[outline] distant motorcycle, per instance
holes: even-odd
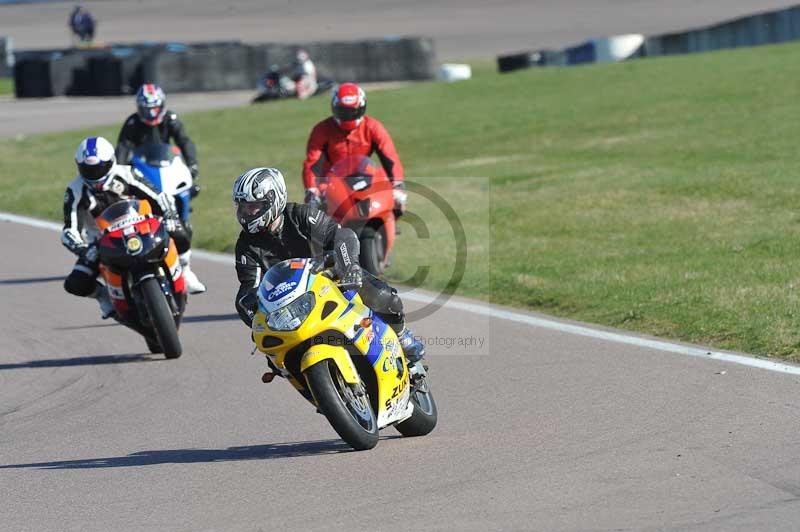
[[[154,353],[164,353],[167,358],[179,358],[183,351],[178,335],[178,328],[187,302],[187,293],[176,246],[161,218],[154,215],[150,205],[146,200],[129,199],[116,202],[105,209],[95,221],[102,232],[97,244],[101,272],[119,321],[144,336],[149,349]]]
[[[380,429],[393,425],[403,436],[421,436],[429,433],[436,427],[438,412],[421,361],[409,367],[395,332],[365,305],[355,291],[337,285],[327,263],[314,259],[292,259],[275,264],[265,273],[258,290],[258,309],[252,323],[252,338],[259,350],[266,354],[271,366],[322,413],[342,439],[356,450],[370,449],[377,444]],[[275,373],[266,373],[262,379],[266,383],[274,379]]]
[[[193,179],[190,170],[183,160],[177,147],[164,143],[147,143],[135,149],[131,159],[131,165],[142,173],[147,180],[160,192],[166,193],[174,198],[176,208],[182,223],[186,224],[189,220],[191,209],[190,210],[191,191],[193,184]]]
[[[259,91],[252,101],[252,103],[257,103],[281,99],[294,98],[296,97],[294,90],[295,82],[292,78],[284,73],[277,66],[273,66],[261,79],[258,86]],[[317,89],[313,95],[316,96],[328,92],[334,85],[334,81],[330,79],[317,79]]]
[[[342,160],[333,165],[327,174],[326,184],[320,187],[326,212],[344,226],[350,228],[358,235],[360,243],[360,265],[374,275],[379,276],[384,272],[394,242],[396,220],[394,210],[393,186],[382,167],[366,156],[354,156]]]

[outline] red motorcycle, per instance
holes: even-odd
[[[333,165],[327,175],[327,182],[319,186],[324,195],[325,211],[343,226],[350,228],[358,235],[360,242],[360,265],[374,275],[380,276],[386,267],[394,241],[396,220],[394,210],[393,186],[382,167],[375,164],[369,157],[360,156],[347,158]]]
[[[186,305],[187,293],[176,247],[161,218],[154,216],[150,204],[145,200],[128,199],[116,202],[105,209],[95,221],[102,233],[98,243],[100,270],[117,313],[117,320],[144,336],[149,349],[154,353],[164,353],[167,358],[178,358],[183,351],[178,335],[178,328]]]

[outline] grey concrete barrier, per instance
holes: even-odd
[[[346,80],[360,82],[412,80],[429,80],[435,78],[437,69],[434,46],[431,39],[418,37],[372,39],[359,41],[315,42],[287,44],[269,44],[253,45],[253,62],[259,76],[267,71],[271,65],[284,66],[292,61],[296,49],[301,48],[306,50],[316,65],[319,75],[342,81]]]
[[[144,82],[160,84],[168,92],[239,90],[254,89],[261,76],[273,65],[284,66],[291,63],[297,48],[305,48],[316,64],[320,77],[363,82],[435,79],[437,66],[432,40],[427,38],[403,37],[347,42],[324,42],[244,45],[238,41],[185,44],[177,43],[136,43],[101,49],[82,49],[23,52],[20,56],[20,66],[15,72],[15,79],[19,80],[18,97],[40,97],[64,95],[86,95],[99,96],[131,94]]]
[[[192,46],[184,51],[160,50],[146,60],[149,64],[146,70],[152,81],[159,84],[166,92],[211,91],[248,89],[254,86],[251,77],[251,52],[249,47],[238,45],[204,46]]]

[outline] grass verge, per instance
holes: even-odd
[[[12,95],[14,92],[14,83],[13,79],[9,78],[0,78],[0,96],[5,95]]]
[[[787,45],[578,68],[532,70],[503,76],[479,67],[473,80],[454,84],[423,84],[369,94],[369,110],[390,128],[410,176],[440,193],[458,213],[468,239],[468,263],[458,292],[496,302],[527,307],[556,315],[735,350],[794,359],[800,355],[800,307],[797,295],[800,273],[796,266],[800,195],[794,161],[800,124],[796,102],[800,96],[799,45]],[[309,129],[328,112],[325,99],[283,102],[247,108],[191,114],[183,117],[200,150],[205,191],[196,201],[196,246],[230,252],[238,232],[231,215],[230,184],[241,171],[264,163],[281,167],[289,179],[291,199],[300,200],[299,170]],[[101,134],[116,138],[117,126],[67,133],[0,141],[0,209],[59,219],[64,185],[73,174],[72,153],[83,135]],[[449,262],[454,240],[444,224],[433,223],[430,238],[420,239],[409,229],[400,236],[390,277],[406,280],[421,263]],[[447,270],[431,272],[424,284],[435,290],[448,282]],[[422,218],[435,220],[437,210],[420,198],[416,207]]]

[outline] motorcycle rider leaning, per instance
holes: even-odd
[[[65,192],[63,205],[64,223],[61,239],[63,245],[79,258],[63,284],[68,293],[78,296],[95,298],[99,301],[103,320],[115,312],[105,287],[96,280],[99,274],[99,261],[96,242],[100,234],[94,219],[106,208],[118,200],[133,197],[149,201],[155,213],[164,216],[170,234],[175,241],[188,287],[193,284],[196,289],[203,286],[185,262],[191,243],[191,234],[181,225],[171,197],[157,191],[140,175],[128,166],[116,164],[113,145],[103,137],[89,137],[80,143],[75,156],[79,174],[68,186]]]
[[[240,285],[235,302],[236,309],[244,323],[251,327],[258,302],[257,293],[262,277],[270,266],[283,260],[316,256],[314,248],[334,252],[335,260],[334,271],[341,285],[356,288],[363,301],[397,333],[410,367],[416,366],[416,374],[424,374],[424,370],[417,363],[424,357],[424,346],[404,324],[403,304],[395,289],[362,269],[358,264],[359,240],[351,229],[342,227],[326,214],[307,204],[288,203],[284,177],[277,168],[255,168],[244,173],[237,178],[233,186],[233,196],[237,220],[243,229],[238,238],[235,249],[236,270]]]
[[[137,112],[128,117],[120,131],[116,149],[116,157],[120,164],[129,164],[132,153],[136,148],[148,143],[169,143],[171,138],[181,151],[182,156],[190,170],[193,180],[191,195],[195,197],[199,194],[200,188],[197,182],[199,175],[197,152],[195,145],[186,132],[185,128],[176,113],[165,108],[166,100],[165,93],[159,86],[152,84],[144,84],[139,89],[136,96]]]
[[[307,155],[302,167],[302,179],[306,191],[305,202],[317,206],[321,203],[322,189],[317,185],[324,183],[325,177],[332,166],[347,157],[362,156],[368,157],[373,153],[377,154],[394,188],[395,216],[402,216],[407,200],[407,195],[404,189],[404,169],[391,137],[382,123],[373,117],[365,115],[367,102],[365,92],[356,83],[344,83],[334,92],[331,102],[332,116],[316,124],[310,134],[307,144]]]

